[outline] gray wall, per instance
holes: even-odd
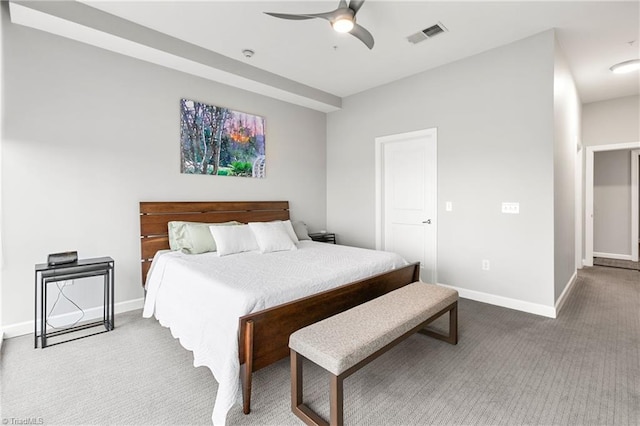
[[[640,96],[631,96],[604,101],[584,104],[582,111],[582,123],[583,145],[588,146],[633,142],[640,141]]]
[[[581,103],[568,65],[559,45],[556,40],[555,46],[554,89],[554,237],[554,294],[556,302],[576,272],[576,178],[577,148],[580,138]]]
[[[338,233],[342,242],[365,247],[373,247],[375,235],[374,141],[376,137],[435,127],[438,131],[438,274],[439,282],[491,297],[505,298],[539,306],[553,307],[554,303],[554,127],[553,123],[554,33],[549,31],[503,47],[343,99],[343,110],[328,115],[327,162],[327,228]],[[502,201],[519,201],[521,214],[517,215],[501,214]],[[481,271],[481,259],[491,260],[491,271]],[[445,201],[453,201],[453,212],[444,212]]]
[[[594,253],[621,255],[631,255],[631,248],[629,242],[629,238],[631,231],[631,200],[630,196],[631,180],[631,155],[630,150],[618,150],[598,152],[594,153],[594,187],[593,191],[594,215],[593,247]]]
[[[45,262],[47,253],[77,249],[82,257],[109,255],[116,259],[116,303],[143,298],[140,282],[138,202],[154,200],[290,200],[293,219],[303,219],[315,230],[326,228],[326,114],[201,79],[8,22],[6,5],[3,1],[3,116],[1,185],[4,264],[2,271],[2,326],[7,328],[33,319],[33,264]],[[181,175],[179,163],[179,99],[185,97],[266,117],[267,145],[267,179]],[[77,284],[72,291],[83,302],[96,302]]]

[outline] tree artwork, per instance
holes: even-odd
[[[181,116],[180,123],[181,145],[181,172],[188,174],[197,174],[252,177],[259,178],[265,177],[265,119],[262,117],[181,98]]]

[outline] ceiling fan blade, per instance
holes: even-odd
[[[354,11],[354,15],[357,14],[358,11],[362,6],[365,1],[366,0],[351,0],[349,4],[349,8]]]
[[[349,7],[347,5],[347,4],[346,0],[340,0],[339,3],[338,9],[345,8]]]
[[[336,11],[329,12],[321,13],[299,14],[287,14],[277,13],[263,12],[265,14],[279,18],[293,20],[306,20],[310,19],[317,18],[325,19],[331,21],[334,17]]]
[[[370,32],[363,27],[358,24],[355,24],[353,29],[349,33],[354,36],[360,40],[370,49],[372,49],[374,45],[374,39]]]
[[[308,15],[286,14],[278,13],[262,12],[264,13],[271,16],[278,18],[284,19],[295,20],[306,20],[315,18],[315,16]]]
[[[308,16],[316,18],[320,18],[325,19],[330,21],[335,18],[334,17],[336,13],[335,9],[334,11],[322,13],[310,14],[306,14],[306,16]]]

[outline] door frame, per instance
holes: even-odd
[[[632,150],[640,149],[640,142],[632,142],[628,143],[624,143],[590,146],[586,147],[585,182],[585,210],[584,214],[585,232],[585,258],[582,263],[586,266],[593,266],[593,201],[594,179],[594,156],[595,152],[622,150]],[[633,191],[635,182],[636,194],[631,194],[632,205],[631,232],[636,232],[631,239],[635,244],[635,260],[638,261],[637,237],[638,239],[638,214],[637,201],[638,175],[636,171],[635,176],[631,175],[631,191]],[[638,155],[632,155],[632,175],[634,166],[633,160],[638,161]],[[634,244],[632,244],[632,257],[634,252]],[[634,213],[634,197],[636,209]]]
[[[632,222],[631,227],[631,237],[632,244],[631,251],[632,261],[639,262],[640,255],[639,251],[640,239],[640,163],[640,149],[631,151],[631,174],[631,218]]]
[[[384,145],[388,143],[400,142],[407,139],[411,139],[423,137],[433,137],[435,141],[435,163],[436,167],[435,190],[433,195],[434,211],[433,220],[435,225],[433,243],[433,249],[434,257],[433,261],[435,280],[437,283],[437,264],[438,252],[437,248],[438,234],[438,199],[437,195],[438,189],[437,167],[438,163],[437,152],[437,128],[426,129],[408,132],[385,136],[375,138],[375,246],[377,250],[381,250],[384,232],[384,220],[383,216],[384,206],[384,193],[383,186],[384,178],[383,174],[384,168]]]

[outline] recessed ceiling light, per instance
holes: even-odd
[[[625,61],[614,65],[609,69],[614,73],[619,74],[626,73],[638,70],[640,70],[640,59],[636,59],[632,60]]]
[[[251,49],[244,49],[243,48],[242,53],[246,58],[251,58],[255,53],[256,52]]]

